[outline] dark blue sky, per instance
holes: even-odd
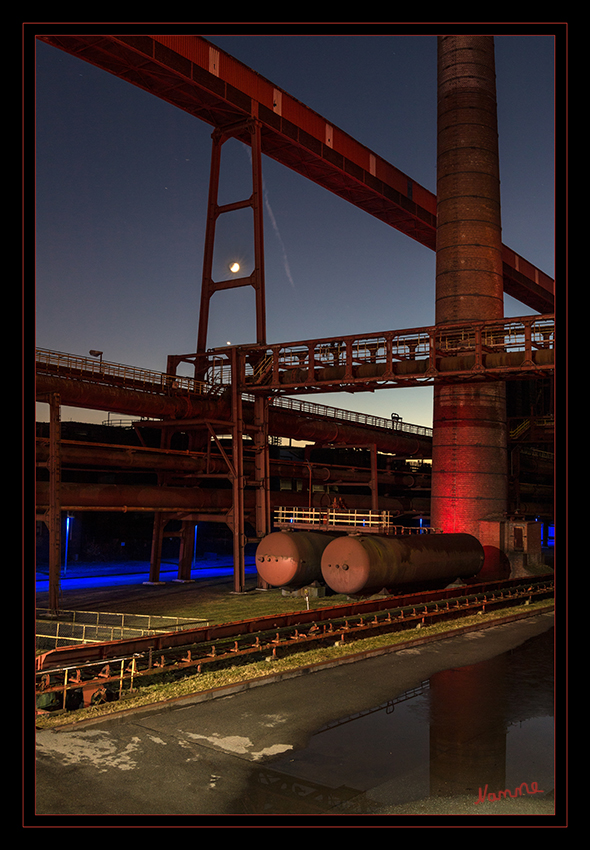
[[[37,44],[36,225],[36,345],[86,356],[90,348],[104,351],[104,359],[164,371],[168,354],[194,352],[196,344],[212,128],[135,87],[41,42]],[[429,325],[434,321],[435,254],[284,167],[264,157],[267,336],[269,343]],[[436,39],[431,36],[204,36],[262,74],[434,192],[436,176]],[[503,242],[547,273],[554,275],[554,42],[548,36],[502,36],[495,38],[500,146]],[[409,389],[314,397],[310,400],[386,416],[397,411],[408,422],[431,425],[431,389]],[[208,344],[245,343],[255,339],[253,290],[246,288],[214,295]],[[249,212],[222,217],[215,251],[220,268],[235,255],[247,263],[252,255]],[[224,145],[222,200],[238,200],[250,195],[249,150],[230,141]],[[507,298],[506,315],[529,315],[532,310]],[[81,411],[64,412],[63,418],[83,418]]]

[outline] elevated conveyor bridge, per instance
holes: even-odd
[[[237,382],[241,390],[253,393],[305,393],[402,387],[441,383],[474,383],[484,381],[534,378],[552,375],[554,366],[555,323],[553,314],[462,324],[450,324],[336,338],[326,338],[269,345],[239,346]],[[232,381],[231,358],[227,348],[208,351],[207,379],[213,387],[227,385]],[[199,354],[168,358],[175,369],[181,362],[198,363]]]

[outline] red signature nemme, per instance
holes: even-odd
[[[482,787],[479,788],[479,796],[475,803],[478,804],[487,800],[491,802],[495,802],[503,799],[521,797],[525,792],[529,795],[539,793],[544,793],[543,789],[539,789],[537,782],[532,782],[530,788],[526,782],[523,782],[512,791],[506,789],[496,792],[488,792],[488,785],[486,784],[482,793]]]

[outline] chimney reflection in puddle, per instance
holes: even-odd
[[[383,704],[331,722],[315,733],[306,748],[272,760],[254,771],[243,805],[251,813],[374,813],[401,806],[411,815],[413,805],[429,798],[446,799],[452,812],[453,799],[475,804],[481,788],[493,792],[533,782],[547,794],[553,791],[553,633],[552,629],[513,650],[477,664],[449,669],[435,674],[429,680]]]

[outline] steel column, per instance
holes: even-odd
[[[261,139],[261,126],[259,121],[253,120],[250,127],[252,154],[252,204],[254,220],[254,240],[255,266],[252,283],[256,293],[256,338],[258,344],[266,344],[266,319],[265,286],[264,241],[263,210]]]
[[[60,395],[52,394],[49,399],[50,415],[49,472],[49,506],[47,522],[49,533],[49,608],[54,611],[59,610],[61,561],[61,438],[60,411]]]
[[[239,367],[239,360],[237,348],[233,348],[231,354],[232,378],[232,463],[233,467],[232,484],[232,522],[234,565],[234,590],[237,594],[245,590],[245,566],[244,551],[245,545],[244,522],[244,483],[243,460],[243,435],[244,427],[242,411],[242,399],[239,390],[240,381],[238,373]]]
[[[257,396],[254,401],[254,448],[255,452],[254,463],[254,479],[256,487],[256,536],[261,539],[270,532],[270,473],[268,413],[269,398],[264,396]]]
[[[152,543],[150,561],[149,579],[148,583],[153,584],[159,583],[160,578],[161,552],[162,548],[163,532],[164,528],[168,521],[168,517],[164,517],[161,512],[155,512],[152,535]]]
[[[191,581],[191,571],[195,539],[195,522],[190,520],[182,521],[182,529],[180,537],[179,567],[178,576],[179,581]]]
[[[370,445],[371,459],[371,473],[370,484],[372,503],[372,511],[379,512],[378,474],[377,459],[377,448],[375,444]]]
[[[208,208],[197,346],[197,355],[206,352],[210,301],[214,292],[251,284],[255,290],[256,308],[256,343],[262,345],[266,344],[266,323],[261,146],[260,122],[254,118],[235,126],[216,130],[212,136],[213,141],[210,176]],[[244,427],[241,391],[243,380],[241,373],[242,361],[236,348],[230,353],[231,375],[232,461],[230,470],[232,485],[232,509],[227,519],[233,535],[234,569],[234,592],[243,592],[245,588],[244,475],[243,443]],[[254,269],[248,277],[215,282],[212,275],[216,222],[220,214],[249,207],[253,209]],[[222,145],[229,137],[245,129],[249,132],[252,151],[252,193],[249,199],[219,206],[218,195]],[[256,399],[254,408],[255,442],[255,480],[257,485],[256,520],[257,534],[265,535],[270,525],[268,435],[268,398]]]
[[[155,512],[154,517],[152,535],[152,543],[150,561],[149,584],[156,584],[160,583],[161,556],[164,530],[169,521],[169,517],[165,517],[161,512]],[[163,429],[160,435],[160,449],[168,449],[170,446],[171,434],[169,430]],[[163,480],[163,474],[159,471],[157,477],[159,486]]]
[[[206,351],[210,300],[215,290],[212,276],[212,272],[215,238],[215,233],[218,215],[217,202],[218,194],[222,144],[226,139],[216,130],[212,135],[212,146],[210,172],[208,204],[204,250],[200,309],[197,342],[197,353],[202,353]]]

